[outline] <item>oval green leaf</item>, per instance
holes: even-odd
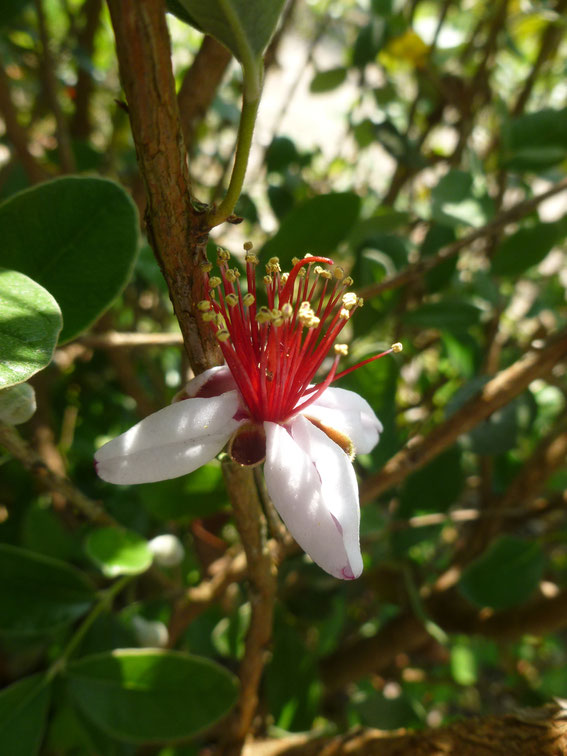
[[[149,743],[167,741],[189,737],[211,725],[227,713],[236,701],[237,685],[235,678],[225,669],[206,659],[174,651],[126,649],[89,656],[69,665],[68,670],[70,694],[82,713],[105,732],[119,739],[135,743]]]
[[[228,48],[240,62],[244,62],[250,53],[255,59],[262,54],[274,33],[283,6],[284,0],[230,0],[168,0],[168,8],[182,20],[195,26],[202,31],[214,37]]]
[[[495,275],[514,276],[521,274],[544,259],[554,245],[560,241],[567,231],[565,224],[557,223],[541,223],[528,228],[522,228],[504,240],[497,249],[491,263],[492,271]]]
[[[343,192],[316,196],[292,209],[285,217],[278,231],[262,248],[262,258],[267,260],[270,256],[278,256],[283,266],[288,268],[293,257],[302,257],[307,253],[326,256],[335,252],[338,245],[347,235],[358,218],[360,207],[360,199],[355,193]]]
[[[344,66],[318,72],[313,78],[310,84],[310,92],[315,94],[318,93],[325,93],[333,90],[339,87],[346,80],[347,74],[347,70]]]
[[[35,756],[39,751],[42,739],[50,697],[51,689],[44,676],[39,674],[22,679],[6,688],[0,691],[0,741],[2,752],[11,756]]]
[[[471,302],[446,300],[426,303],[415,309],[404,314],[403,319],[405,323],[418,326],[422,328],[434,328],[445,329],[449,331],[461,331],[479,323],[483,311]]]
[[[512,536],[503,536],[493,543],[479,558],[469,565],[463,573],[459,585],[460,592],[469,600],[479,606],[500,610],[518,605],[528,600],[538,585],[542,577],[545,565],[545,556],[540,544]]]
[[[53,296],[40,285],[21,273],[0,268],[0,390],[21,383],[47,366],[51,360],[62,325],[61,311]],[[4,255],[0,250],[0,258]]]
[[[107,577],[116,577],[120,575],[133,575],[145,572],[151,565],[153,558],[146,539],[134,532],[113,527],[108,527],[95,530],[87,538],[85,549],[89,556]]]
[[[90,326],[108,307],[120,292],[130,276],[138,245],[138,221],[136,208],[126,192],[115,182],[100,178],[64,177],[37,186],[13,196],[0,205],[0,265],[23,273],[46,288],[56,299],[62,311],[64,323],[60,338],[61,342],[70,340]]]
[[[15,635],[34,635],[52,631],[75,621],[87,611],[95,600],[95,593],[89,581],[81,572],[60,561],[6,544],[0,544],[0,634]]]

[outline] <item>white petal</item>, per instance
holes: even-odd
[[[237,389],[236,383],[228,367],[225,365],[211,368],[199,374],[187,383],[181,393],[190,398],[196,397],[198,393],[205,396],[217,396],[228,391]]]
[[[216,397],[187,399],[169,406],[149,416],[123,434],[103,446],[95,455],[97,473],[103,479],[112,483],[127,484],[159,481],[180,476],[191,472],[212,459],[220,452],[234,431],[243,422],[232,419],[240,406],[237,391],[231,391]]]
[[[325,390],[321,396],[304,410],[303,414],[307,417],[312,417],[328,427],[336,429],[350,438],[353,443],[357,453],[369,453],[378,442],[380,433],[383,431],[383,427],[368,402],[356,393],[345,389],[331,387]]]
[[[296,541],[318,565],[335,577],[346,579],[358,577],[363,570],[359,542],[359,511],[357,482],[351,463],[342,449],[305,418],[300,416],[291,421],[290,432],[282,426],[269,422],[264,423],[267,438],[266,459],[264,471],[268,491],[276,508]]]

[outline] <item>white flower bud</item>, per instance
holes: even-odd
[[[27,383],[23,383],[0,390],[0,420],[5,423],[11,425],[15,425],[23,423],[30,419],[36,411],[36,399],[33,387]]]
[[[173,567],[179,565],[185,557],[185,551],[181,542],[175,535],[169,534],[163,534],[152,539],[148,544],[151,551],[153,553],[155,562],[159,565],[165,567]]]
[[[169,640],[168,630],[165,624],[159,621],[150,621],[138,615],[132,618],[132,626],[138,642],[142,647],[163,648],[167,647]]]

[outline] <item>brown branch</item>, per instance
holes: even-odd
[[[41,182],[46,179],[48,175],[38,163],[29,150],[29,139],[26,129],[19,123],[17,112],[13,103],[10,90],[10,84],[5,69],[5,65],[0,55],[0,112],[3,117],[7,137],[11,142],[29,180],[32,184]]]
[[[372,298],[390,290],[395,289],[422,278],[425,273],[434,268],[446,260],[455,256],[463,249],[480,239],[489,238],[509,225],[532,213],[543,201],[567,189],[567,179],[563,179],[544,192],[531,198],[522,201],[504,211],[497,217],[481,228],[475,229],[464,236],[459,240],[442,248],[438,253],[408,266],[398,274],[390,277],[379,283],[366,286],[359,289],[357,293],[364,298]]]
[[[258,689],[271,636],[276,587],[276,571],[275,562],[266,541],[266,522],[261,508],[252,470],[237,465],[231,461],[223,463],[223,472],[230,495],[235,519],[246,555],[251,609],[251,622],[246,638],[245,651],[240,670],[240,692],[238,701],[226,724],[220,752],[225,756],[236,756],[240,753],[246,736],[250,729],[258,701]]]
[[[56,132],[61,169],[66,173],[72,173],[75,169],[75,161],[71,146],[69,132],[64,114],[59,101],[58,92],[58,85],[55,73],[55,65],[50,46],[50,37],[47,25],[47,21],[44,10],[42,0],[35,0],[35,5],[38,22],[39,36],[41,41],[42,51],[41,69],[43,76],[46,94],[56,125]]]
[[[183,80],[177,96],[186,148],[191,154],[194,143],[196,130],[210,107],[232,57],[228,49],[218,41],[209,36],[205,36],[203,42]]]
[[[194,209],[191,196],[185,148],[180,122],[170,55],[170,43],[166,24],[164,0],[142,3],[132,0],[108,0],[114,30],[121,78],[126,96],[139,167],[145,184],[148,204],[146,214],[148,236],[167,283],[174,309],[180,325],[189,359],[194,371],[198,373],[222,361],[219,349],[212,332],[198,316],[195,304],[205,298],[204,283],[198,266],[205,260],[208,229],[204,224],[205,215]]]
[[[416,732],[399,731],[394,733],[371,729],[355,730],[343,735],[319,738],[313,738],[308,735],[289,736],[282,739],[252,743],[244,749],[243,756],[450,756],[480,756],[484,754],[494,756],[508,756],[515,754],[526,756],[540,756],[567,753],[567,720],[564,707],[557,702],[538,709],[523,709],[511,714],[470,719],[453,723],[441,728],[431,728]]]
[[[84,516],[92,522],[102,525],[117,525],[116,520],[106,513],[99,503],[88,498],[67,478],[52,470],[38,453],[23,439],[15,428],[0,422],[0,445],[8,451],[10,455],[21,462],[37,479],[41,486],[51,492],[59,495],[73,506]]]
[[[444,422],[438,426],[426,436],[416,436],[402,449],[387,462],[382,471],[364,481],[361,488],[361,501],[367,502],[403,480],[407,476],[427,463],[445,449],[452,445],[457,438],[469,431],[524,390],[536,378],[544,376],[552,370],[556,364],[567,356],[567,329],[557,334],[543,349],[533,349],[491,380],[470,400]]]
[[[75,89],[75,108],[70,127],[71,134],[75,137],[81,139],[88,139],[91,131],[90,104],[94,83],[90,69],[79,59],[77,81]],[[84,14],[84,23],[78,34],[77,43],[81,56],[92,59],[95,35],[100,23],[103,0],[85,0],[81,10]]]
[[[74,344],[80,344],[86,347],[95,349],[99,348],[104,349],[129,349],[133,348],[158,346],[162,347],[169,346],[177,346],[183,344],[183,338],[181,334],[176,332],[168,333],[147,333],[108,331],[103,333],[90,333],[80,337]]]

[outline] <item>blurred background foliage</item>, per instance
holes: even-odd
[[[435,727],[464,716],[502,713],[567,695],[566,364],[561,360],[460,436],[437,448],[429,461],[373,495],[382,466],[405,446],[431,433],[472,399],[493,377],[566,328],[566,194],[558,193],[521,211],[506,226],[503,212],[564,182],[567,162],[565,1],[290,0],[266,56],[266,81],[247,180],[237,208],[242,224],[215,228],[212,242],[236,251],[250,238],[263,259],[278,254],[285,269],[296,254],[323,253],[348,268],[366,300],[348,335],[353,363],[401,340],[404,353],[369,365],[340,381],[369,400],[385,427],[376,450],[355,463],[361,480],[364,574],[354,583],[337,582],[295,553],[281,565],[272,652],[262,683],[256,733],[334,731],[358,724],[386,729]],[[126,197],[105,195],[108,178],[124,187],[143,216],[145,198],[118,76],[111,24],[102,0],[5,1],[0,9],[0,200],[0,229],[7,229],[16,210],[29,224],[21,250],[5,243],[0,266],[24,272],[56,296],[67,328],[50,365],[32,379],[38,409],[18,432],[43,463],[103,509],[127,530],[128,542],[116,544],[61,490],[54,490],[37,461],[26,468],[9,448],[0,457],[0,682],[8,687],[0,696],[0,731],[17,753],[187,756],[201,744],[173,746],[209,719],[176,732],[175,705],[158,722],[154,704],[164,692],[157,683],[135,707],[137,722],[151,720],[146,734],[112,712],[128,708],[126,693],[95,655],[112,649],[167,645],[175,629],[175,648],[219,662],[220,715],[232,700],[230,671],[237,672],[250,615],[244,583],[234,581],[180,624],[173,621],[180,595],[204,581],[209,566],[238,546],[218,461],[177,480],[134,487],[111,487],[95,477],[92,460],[96,447],[171,401],[188,372],[164,280]],[[230,168],[240,108],[240,69],[218,45],[175,17],[167,16],[194,194],[202,203],[219,200]],[[143,573],[149,563],[147,541],[165,533],[176,535],[185,549],[181,563],[155,567],[128,584],[109,611],[101,611],[79,639],[65,682],[58,680],[50,703],[33,679],[60,657],[83,616],[117,575]],[[46,240],[46,222],[33,224],[47,206],[55,239],[65,216],[88,217],[100,192],[109,214],[100,220],[100,233],[69,277],[34,268],[33,248]],[[206,53],[200,103],[183,94],[198,59]],[[441,260],[438,252],[475,230],[480,233],[458,253]],[[94,179],[74,186],[43,183],[66,173]],[[40,191],[52,186],[63,204],[60,216]],[[33,738],[22,745],[16,711],[24,714]],[[109,339],[114,331],[138,335],[138,346]],[[122,674],[143,674],[121,656]],[[383,284],[407,270],[414,274],[392,286]],[[109,675],[105,694],[93,682]],[[161,670],[173,686],[174,669]]]

